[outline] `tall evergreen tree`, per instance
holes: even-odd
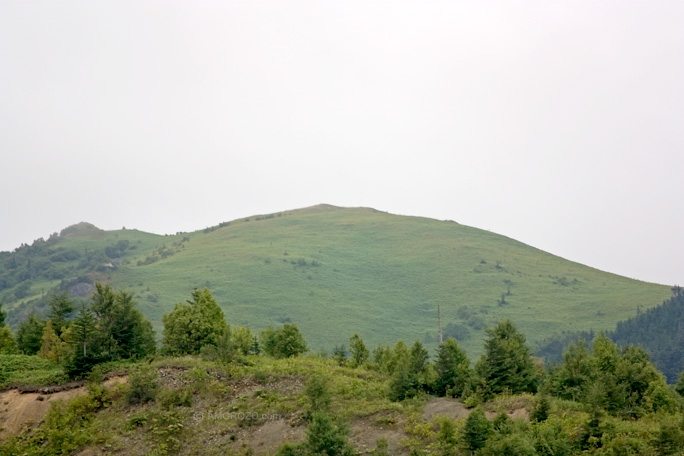
[[[419,384],[417,375],[411,371],[407,363],[401,363],[396,369],[390,382],[390,399],[394,401],[399,401],[413,397],[419,392]]]
[[[493,426],[487,419],[482,408],[478,406],[470,413],[465,422],[463,430],[463,436],[462,441],[465,449],[470,451],[471,456],[478,450],[484,447],[493,430]]]
[[[97,342],[97,321],[91,309],[83,302],[77,316],[73,321],[67,331],[69,334],[69,340],[72,345],[72,351],[65,364],[65,370],[70,377],[75,378],[81,377],[90,371],[93,366],[100,362],[99,349]]]
[[[156,343],[151,323],[144,316],[135,306],[136,304],[132,294],[124,291],[115,293],[113,306],[108,319],[104,322],[109,325],[107,329],[115,343],[115,349],[112,358],[138,358],[143,357],[154,352]]]
[[[409,370],[414,374],[418,375],[422,373],[426,367],[429,356],[428,351],[424,347],[420,341],[416,340],[412,346],[409,353]]]
[[[512,393],[535,392],[537,380],[535,364],[532,359],[530,350],[526,343],[525,336],[517,330],[511,321],[507,319],[499,323],[495,328],[487,330],[488,338],[485,343],[485,352],[477,364],[475,369],[483,385],[486,385],[487,391],[482,392],[485,397],[507,391]]]
[[[55,333],[59,336],[61,335],[63,330],[68,326],[68,322],[75,308],[74,303],[67,292],[61,292],[63,293],[53,294],[48,303],[50,310],[47,318],[52,321],[52,326]]]
[[[551,380],[555,394],[565,399],[576,401],[581,400],[586,393],[588,385],[595,381],[597,373],[589,351],[584,340],[580,340],[577,344],[571,344],[563,354],[563,362],[554,373]]]
[[[81,353],[83,357],[88,357],[90,348],[90,354],[94,356],[93,352],[95,341],[95,335],[97,331],[97,321],[91,309],[85,304],[85,303],[82,304],[77,317],[74,320],[72,324],[73,331],[72,336],[72,340],[75,344],[77,353]]]
[[[97,348],[99,356],[104,360],[139,358],[154,352],[156,344],[151,324],[137,308],[133,294],[125,291],[115,292],[110,286],[97,283],[96,290],[93,294],[90,301],[90,309],[97,322],[97,331],[93,348]]]
[[[369,356],[369,352],[360,336],[358,334],[354,334],[349,341],[349,348],[351,356],[351,362],[354,367],[359,366],[366,362]]]
[[[45,324],[46,323],[33,312],[28,318],[21,323],[17,331],[16,340],[19,350],[25,354],[30,355],[34,355],[39,351],[42,344],[42,335]]]
[[[465,353],[458,345],[457,341],[453,338],[449,337],[439,346],[437,360],[435,366],[438,376],[438,380],[435,389],[437,393],[443,396],[449,394],[455,396],[461,396],[466,385],[470,377],[470,361]]]
[[[408,348],[406,344],[403,340],[398,340],[395,344],[391,351],[391,357],[388,361],[387,370],[390,374],[394,374],[398,371],[400,367],[405,366],[408,361],[409,357],[409,352]]]

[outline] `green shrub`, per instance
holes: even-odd
[[[665,455],[669,455],[676,454],[680,449],[684,448],[684,422],[680,417],[674,418],[674,417],[663,420],[660,424],[655,444],[658,449],[660,454]]]
[[[539,422],[544,421],[548,418],[550,411],[550,401],[547,395],[541,395],[536,402],[535,406],[530,416],[531,421],[535,422]]]
[[[154,401],[156,397],[159,388],[158,381],[158,371],[148,366],[145,366],[138,369],[131,374],[129,379],[130,389],[127,398],[129,404],[134,405]]]
[[[311,416],[317,412],[329,412],[331,405],[331,395],[329,390],[328,379],[320,374],[314,374],[307,383],[305,390],[309,403],[309,416]]]
[[[262,348],[267,354],[276,358],[286,358],[294,356],[298,356],[304,353],[308,350],[306,343],[298,328],[295,324],[284,323],[283,327],[279,329],[271,327],[263,331],[260,335]]]
[[[568,436],[563,430],[560,423],[549,420],[534,425],[535,447],[538,456],[570,456],[572,453]]]
[[[311,422],[307,431],[307,438],[306,447],[309,453],[313,455],[342,456],[351,456],[356,454],[356,452],[347,439],[349,433],[349,429],[345,423],[338,419],[333,418],[330,414],[318,412],[313,415]]]
[[[164,456],[170,454],[177,454],[181,447],[184,427],[182,415],[177,412],[171,411],[152,412],[149,416],[147,424],[147,430],[153,437],[157,445],[156,454]]]
[[[68,379],[62,367],[55,363],[34,355],[0,355],[0,387],[11,385],[38,386],[65,383]]]
[[[280,447],[276,453],[276,456],[306,456],[306,449],[304,444],[294,444],[287,442]]]
[[[18,349],[12,332],[8,326],[0,323],[0,354],[14,354],[18,353]]]
[[[370,454],[374,456],[390,456],[388,449],[389,444],[386,438],[383,437],[376,440],[376,448],[370,451]]]
[[[498,438],[492,438],[488,440],[486,444],[478,454],[480,456],[499,456],[503,455],[510,456],[535,456],[537,455],[534,444],[530,438],[519,433],[514,433]]]
[[[193,400],[193,394],[188,388],[161,388],[157,394],[156,399],[159,404],[166,410],[170,410],[177,407],[188,407],[192,406]]]

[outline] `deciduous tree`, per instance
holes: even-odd
[[[278,329],[271,327],[261,332],[261,344],[265,352],[269,355],[278,358],[285,358],[293,356],[297,356],[304,353],[308,350],[306,343],[297,326],[290,323],[285,323],[282,328]]]
[[[184,303],[177,303],[172,312],[163,316],[164,328],[162,341],[165,351],[171,354],[198,354],[203,345],[216,345],[218,339],[227,326],[223,312],[214,299],[208,289],[205,288],[201,290],[195,289],[192,294],[192,299]]]

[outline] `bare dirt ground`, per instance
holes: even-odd
[[[470,412],[461,401],[451,398],[442,397],[438,398],[437,397],[429,399],[425,406],[423,416],[426,421],[429,421],[438,416],[445,416],[454,420],[468,416]]]
[[[285,442],[297,443],[306,440],[306,423],[301,412],[250,425],[234,427],[224,425],[220,422],[202,422],[201,426],[212,426],[215,430],[204,435],[205,444],[209,447],[221,446],[235,451],[250,450],[255,455],[271,455]],[[15,389],[0,393],[0,438],[18,433],[39,424],[55,401],[68,400],[87,394],[87,387],[81,383],[22,391]],[[350,423],[350,442],[364,455],[369,455],[376,448],[378,439],[387,439],[389,455],[406,455],[409,451],[400,444],[406,438],[404,416],[387,412],[381,412],[373,415],[353,419]],[[228,411],[230,405],[241,396],[258,394],[260,390],[274,391],[283,396],[297,395],[305,385],[299,375],[259,382],[249,378],[225,382],[229,385],[225,406]],[[426,422],[442,416],[455,420],[467,417],[471,411],[461,402],[452,398],[439,398],[433,397],[426,402],[422,414]],[[178,387],[189,380],[182,375],[185,369],[160,368],[160,380],[165,386]],[[514,401],[506,405],[505,411],[512,419],[529,419],[529,413],[525,406],[525,401]],[[105,380],[104,385],[110,387],[127,382],[127,375],[118,375]],[[90,448],[82,451],[78,456],[95,456],[101,454],[101,450]],[[489,410],[485,415],[490,419],[496,416],[496,412]],[[201,409],[205,409],[206,404],[202,404]]]
[[[399,417],[395,417],[391,420],[387,420],[385,415],[377,414],[372,416],[354,420],[351,424],[350,442],[363,454],[368,454],[377,447],[377,441],[382,438],[386,439],[388,443],[388,453],[394,455],[401,455],[408,454],[407,449],[401,447],[400,442],[407,436],[404,430],[404,425],[403,418]]]
[[[44,389],[38,392],[25,392],[15,389],[0,393],[0,438],[16,434],[26,427],[33,427],[41,422],[53,402],[61,400],[69,400],[87,394],[86,386],[81,385],[74,388],[54,391],[61,388]],[[104,385],[108,387],[127,382],[127,376],[115,376],[105,381]]]
[[[430,399],[425,406],[423,417],[428,421],[438,416],[445,416],[455,420],[461,418],[466,417],[470,414],[471,410],[466,408],[464,404],[457,400],[452,398],[435,398]],[[508,416],[513,419],[523,419],[529,421],[529,412],[526,407],[524,401],[517,401],[509,406],[505,411]],[[485,413],[486,417],[491,420],[498,414],[494,411],[488,410]]]
[[[243,437],[250,442],[251,447],[257,455],[265,455],[275,453],[280,446],[286,442],[296,442],[305,440],[305,426],[292,427],[286,420],[280,419],[281,420],[268,421],[258,428],[253,430]]]

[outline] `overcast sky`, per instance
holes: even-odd
[[[10,250],[83,220],[104,229],[135,228],[160,234],[195,230],[240,217],[326,203],[344,206],[367,206],[394,213],[446,219],[500,233],[568,259],[637,279],[684,286],[684,2],[678,1],[289,1],[70,1],[0,0],[0,250]]]

